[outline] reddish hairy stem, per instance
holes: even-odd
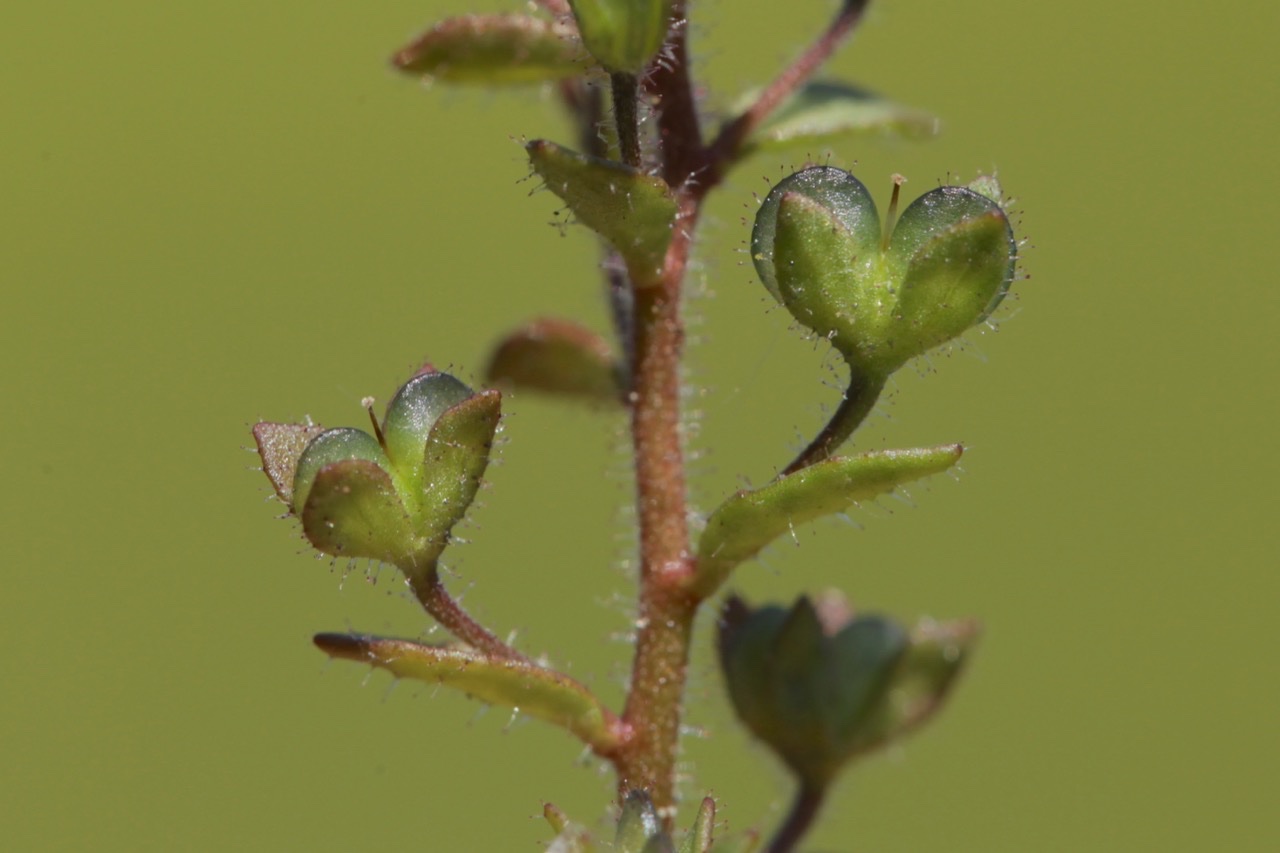
[[[687,589],[692,570],[686,515],[685,477],[681,429],[679,370],[684,335],[679,309],[680,295],[697,208],[694,199],[681,195],[681,214],[668,252],[660,286],[635,289],[632,389],[629,397],[636,472],[637,506],[640,535],[640,589],[636,647],[630,689],[622,720],[631,727],[630,737],[615,757],[621,795],[634,788],[647,790],[664,820],[670,821],[675,805],[675,767],[692,629],[698,603]]]
[[[689,546],[680,406],[680,368],[684,333],[679,303],[700,199],[688,190],[688,180],[703,162],[702,139],[689,76],[683,2],[677,2],[672,17],[681,22],[644,83],[657,97],[658,145],[662,175],[676,194],[679,212],[658,285],[633,289],[630,404],[640,542],[640,581],[636,647],[630,686],[622,720],[629,727],[628,738],[611,758],[617,770],[620,800],[632,789],[646,790],[669,828],[676,808],[675,775],[683,701],[693,624],[699,602],[687,591],[693,568]]]
[[[703,194],[721,181],[727,168],[739,154],[747,138],[790,96],[808,81],[823,63],[832,56],[852,32],[861,19],[869,0],[846,0],[824,33],[815,40],[799,57],[762,91],[751,107],[721,128],[715,139],[706,150],[706,174],[701,182]]]
[[[658,96],[656,107],[659,143],[662,155],[662,177],[672,187],[679,190],[704,167],[705,158],[700,125],[689,70],[685,3],[681,0],[673,8],[673,19],[679,22],[652,69],[646,82],[646,88]],[[677,288],[683,276],[683,262],[676,283]]]
[[[623,723],[631,728],[627,739],[611,758],[617,770],[620,799],[635,788],[647,790],[668,827],[675,812],[675,768],[693,622],[700,601],[688,590],[693,570],[686,518],[685,477],[681,437],[679,369],[683,342],[680,295],[701,202],[752,131],[832,54],[857,22],[868,0],[847,0],[827,32],[769,87],[748,112],[724,128],[711,147],[704,146],[690,77],[683,2],[677,2],[673,17],[681,21],[646,81],[646,89],[657,96],[656,111],[662,176],[677,195],[680,213],[659,286],[634,290],[630,401],[640,535],[640,586],[636,649]]]

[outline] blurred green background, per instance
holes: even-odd
[[[591,237],[548,227],[557,200],[531,191],[518,141],[541,136],[571,141],[548,97],[422,88],[387,71],[389,52],[440,15],[471,10],[462,0],[370,4],[50,2],[3,4],[0,272],[5,432],[0,520],[7,551],[0,619],[0,836],[6,849],[538,850],[544,800],[588,820],[602,813],[612,785],[564,734],[457,697],[325,660],[308,642],[312,631],[349,629],[418,636],[429,626],[389,571],[372,582],[309,556],[244,448],[257,418],[360,424],[359,398],[388,395],[424,357],[475,380],[494,334],[538,313],[568,314],[604,329]],[[908,617],[979,615],[987,627],[980,655],[946,715],[920,737],[850,773],[810,845],[817,851],[1280,850],[1274,603],[1280,593],[1274,513],[1277,349],[1275,4],[1164,3],[881,0],[832,71],[942,115],[946,133],[933,143],[842,143],[832,153],[882,195],[893,171],[909,176],[908,195],[994,166],[1020,205],[1028,273],[1000,328],[904,374],[858,442],[871,448],[962,440],[971,447],[960,482],[942,478],[854,514],[855,527],[822,523],[740,571],[737,588],[756,601],[839,585],[860,605]],[[519,397],[509,400],[502,460],[452,562],[467,606],[618,701],[628,660],[629,479],[620,419]],[[706,511],[729,490],[766,479],[818,425],[839,380],[824,347],[798,337],[741,261],[753,196],[782,174],[776,158],[748,161],[710,206],[690,367],[696,505]],[[693,39],[710,110],[766,79],[830,15],[831,2],[698,2]],[[712,737],[688,741],[689,795],[717,794],[729,827],[772,826],[791,790],[782,770],[740,733],[720,695],[703,623],[690,723]]]

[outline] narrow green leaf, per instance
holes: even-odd
[[[698,596],[709,596],[721,585],[733,568],[757,554],[761,549],[805,522],[844,511],[853,504],[875,498],[909,482],[947,470],[958,461],[964,449],[959,444],[931,448],[869,452],[853,457],[835,457],[790,474],[760,489],[739,491],[713,512],[699,541],[697,576],[693,585]]]
[[[658,281],[676,217],[677,207],[668,187],[661,178],[646,174],[617,162],[583,155],[545,140],[536,140],[526,145],[533,169],[543,180],[548,188],[565,202],[578,221],[590,228],[609,242],[625,260],[635,286],[651,286]]]
[[[558,807],[549,802],[544,804],[543,814],[554,832],[558,834],[564,831],[565,828],[570,825],[570,821],[567,815]]]
[[[901,105],[854,85],[833,81],[814,81],[805,85],[772,114],[747,140],[742,153],[819,143],[830,146],[850,137],[876,136],[918,138],[937,135],[940,124],[937,118],[923,111]],[[753,92],[741,98],[739,112],[749,107],[759,93]]]
[[[313,642],[331,657],[363,662],[388,671],[400,678],[410,678],[457,689],[480,701],[509,708],[568,730],[597,751],[609,750],[617,744],[608,722],[612,716],[586,687],[563,674],[523,661],[495,660],[462,648],[426,645],[404,640],[369,636],[325,633],[316,635]]]
[[[570,820],[562,810],[550,803],[545,803],[544,808],[544,816],[557,835],[545,849],[547,853],[592,853],[597,849],[590,835],[584,827]]]
[[[506,84],[533,84],[581,75],[587,70],[587,58],[574,26],[521,14],[497,14],[493,15],[469,15],[445,19],[394,55],[392,65],[403,73],[451,83]]]
[[[704,797],[701,803],[693,825],[684,838],[679,853],[708,853],[712,846],[716,809],[715,800],[711,797]]]
[[[284,424],[268,422],[255,423],[252,431],[257,449],[263,463],[263,469],[280,499],[292,509],[293,487],[299,459],[310,441],[326,430],[321,426],[303,424]]]
[[[593,403],[615,406],[620,402],[620,366],[614,357],[609,345],[602,337],[575,323],[558,319],[539,319],[511,332],[499,342],[488,365],[486,379],[489,383],[509,385],[517,389],[571,398]]]

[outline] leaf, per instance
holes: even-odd
[[[854,288],[860,283],[856,272],[865,267],[865,259],[871,252],[862,251],[865,244],[846,228],[832,210],[801,193],[785,193],[779,201],[775,226],[773,262],[778,292],[784,305],[796,320],[843,351],[850,341],[877,341],[875,333],[886,300],[868,299]]]
[[[584,827],[570,820],[564,812],[551,803],[545,803],[543,815],[557,835],[546,849],[546,853],[591,853],[596,849],[589,834]]]
[[[632,790],[626,795],[616,829],[614,848],[619,853],[643,853],[649,849],[647,843],[662,832],[662,826],[649,795],[641,790]]]
[[[263,463],[263,470],[271,482],[276,493],[282,501],[292,509],[293,486],[299,460],[304,450],[313,438],[325,431],[324,427],[304,424],[284,424],[268,422],[255,423],[252,431],[257,449]]]
[[[586,56],[573,26],[522,14],[470,15],[445,19],[394,55],[392,65],[404,73],[452,83],[507,84],[532,84],[582,75],[587,69]]]
[[[527,390],[613,406],[619,404],[621,367],[615,359],[607,342],[597,334],[575,323],[558,319],[538,319],[508,334],[495,349],[486,372],[488,383],[509,385],[519,390]]]
[[[902,738],[928,721],[939,710],[962,671],[980,634],[979,624],[971,619],[945,623],[923,622],[913,630],[908,650],[899,662],[878,705],[862,724],[859,742],[859,752],[867,752]]]
[[[820,788],[843,759],[861,721],[881,695],[883,687],[907,645],[907,634],[892,621],[874,614],[827,623],[809,598],[802,595],[790,609],[769,605],[753,610],[734,595],[724,603],[718,638],[720,661],[734,706],[742,721],[805,778]]]
[[[939,119],[923,111],[901,105],[854,85],[835,81],[813,81],[804,86],[775,111],[747,140],[742,154],[819,142],[829,146],[847,137],[885,136],[919,138],[936,135],[939,130]],[[735,112],[742,112],[754,102],[759,92],[751,92],[742,98]]]
[[[399,484],[408,501],[415,504],[419,501],[428,475],[423,464],[424,447],[433,428],[444,412],[470,398],[473,393],[469,387],[449,374],[433,371],[425,371],[415,376],[399,388],[387,405],[382,427],[387,452]]]
[[[840,512],[857,503],[870,500],[920,478],[945,471],[958,461],[964,449],[959,444],[911,450],[874,451],[851,457],[835,457],[810,466],[756,490],[743,490],[732,496],[713,512],[699,541],[697,574],[693,585],[696,595],[710,597],[736,566],[754,556],[767,545],[800,524]]]
[[[774,260],[778,215],[784,196],[798,195],[817,203],[828,212],[828,217],[838,223],[849,236],[844,256],[832,260],[832,266],[843,267],[857,255],[863,255],[877,246],[881,238],[881,224],[875,203],[865,185],[849,173],[833,167],[816,166],[807,168],[786,177],[773,187],[762,203],[755,217],[751,239],[752,260],[764,285],[779,302],[785,301],[778,284]]]
[[[418,555],[419,543],[389,475],[375,463],[366,459],[352,458],[324,465],[315,476],[301,513],[304,533],[309,542],[321,552],[342,557],[364,557],[399,565]]]
[[[306,445],[295,466],[295,473],[291,494],[294,512],[301,516],[317,475],[328,465],[350,459],[362,459],[383,468],[389,467],[389,462],[383,448],[373,437],[358,429],[343,427],[323,431]]]
[[[988,317],[1007,294],[1016,270],[1017,243],[1010,222],[997,201],[966,187],[939,187],[921,196],[904,211],[891,239],[890,252],[907,261],[899,302],[901,321],[912,325],[912,333],[941,343]]]
[[[857,617],[833,631],[824,626],[811,600],[802,596],[789,611],[773,606],[739,615],[720,629],[720,658],[733,704],[740,719],[754,735],[764,741],[810,788],[823,789],[860,745],[864,722],[879,705],[896,665],[907,649],[908,636],[894,621],[875,615]]]
[[[528,662],[512,660],[495,660],[459,647],[425,645],[405,640],[359,635],[325,633],[314,636],[314,643],[331,657],[363,662],[388,671],[399,678],[411,678],[431,684],[439,684],[459,690],[480,701],[509,708],[568,730],[599,753],[616,747],[617,740],[608,722],[614,717],[587,688],[567,676]]]
[[[811,791],[825,789],[849,760],[896,740],[928,719],[940,706],[958,674],[976,634],[976,624],[968,621],[945,624],[925,622],[910,633],[890,618],[874,614],[854,616],[839,595],[825,594],[815,602],[802,595],[790,609],[773,604],[753,609],[733,595],[722,608],[717,640],[720,662],[734,710],[746,727],[776,753]]]
[[[526,146],[533,169],[544,181],[547,187],[567,204],[577,220],[610,242],[626,262],[633,284],[639,287],[652,286],[658,281],[678,209],[666,183],[661,179],[617,162],[583,155],[548,141],[536,140]]]
[[[558,807],[549,802],[544,804],[543,815],[549,824],[556,833],[562,833],[570,824],[570,820],[566,814]]]
[[[994,213],[1002,213],[998,202],[968,187],[952,186],[941,186],[928,191],[917,198],[903,210],[894,227],[889,246],[889,254],[899,264],[904,266],[932,240],[956,225]]]
[[[669,28],[673,4],[672,0],[569,0],[583,40],[593,56],[609,70],[639,74],[662,46]]]
[[[494,389],[478,393],[446,410],[435,422],[425,444],[423,467],[426,473],[421,508],[426,527],[438,532],[440,549],[446,546],[450,530],[461,520],[474,498],[488,464],[500,414],[500,393]]]
[[[712,846],[716,811],[716,804],[714,799],[710,797],[704,797],[701,803],[693,825],[685,837],[680,848],[680,853],[708,853]]]

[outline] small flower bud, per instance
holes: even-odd
[[[381,424],[373,420],[374,435],[354,428],[331,429],[262,423],[253,430],[265,468],[279,495],[302,522],[304,535],[317,550],[338,556],[365,557],[392,563],[411,575],[432,571],[454,525],[461,519],[472,500],[486,465],[498,419],[500,395],[495,391],[475,392],[450,375],[428,370],[414,377],[394,395]]]
[[[723,610],[719,633],[719,654],[731,699],[739,716],[752,733],[770,746],[810,789],[823,790],[850,759],[891,741],[922,722],[938,705],[957,674],[975,630],[968,622],[950,626],[926,625],[911,635],[890,618],[877,615],[854,616],[838,595],[827,594],[814,602],[803,596],[789,610],[773,605],[753,610],[737,597],[730,597]]]
[[[986,319],[1005,295],[1014,276],[1016,245],[1009,221],[992,193],[1000,192],[993,179],[975,182],[973,187],[944,186],[925,193],[897,216],[897,196],[902,180],[895,176],[893,202],[883,224],[866,187],[849,173],[832,167],[812,167],[785,178],[769,193],[758,211],[752,237],[752,258],[765,287],[805,326],[831,341],[858,375],[882,380],[912,358],[946,342]]]

